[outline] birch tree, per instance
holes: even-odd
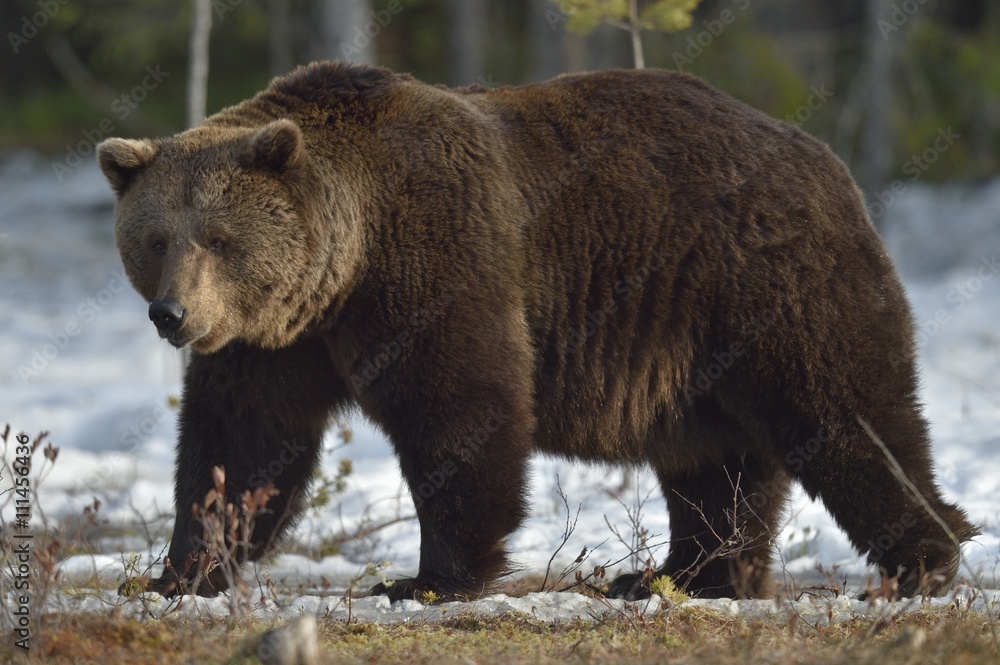
[[[379,21],[373,7],[372,0],[322,0],[320,9],[321,49],[319,59],[344,60],[368,64],[375,64],[375,40],[387,21]],[[392,15],[388,14],[391,21]]]
[[[211,0],[192,0],[193,17],[191,29],[188,81],[187,108],[187,124],[189,128],[198,125],[205,118],[207,101],[207,87],[209,67],[209,42],[212,23]]]
[[[883,32],[880,25],[887,20],[892,10],[890,0],[868,0],[866,9],[865,60],[866,86],[864,122],[860,152],[859,185],[869,200],[886,185],[891,171],[893,134],[889,119],[893,85],[892,76],[893,46],[890,42],[890,35]],[[881,217],[874,220],[880,231],[884,231]]]

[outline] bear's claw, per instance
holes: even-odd
[[[649,598],[651,594],[648,581],[642,573],[624,573],[615,578],[608,587],[604,595],[608,598],[620,598],[629,601],[643,600]]]
[[[368,596],[387,595],[391,603],[401,600],[416,600],[424,604],[430,604],[440,602],[444,600],[450,600],[462,598],[462,596],[445,592],[432,583],[416,578],[406,578],[385,582],[380,582],[369,590]]]
[[[128,580],[119,586],[118,591],[119,595],[130,597],[143,593],[154,592],[168,599],[183,594],[192,594],[205,597],[213,597],[219,594],[223,589],[219,589],[211,582],[210,577],[203,577],[194,581],[183,580],[174,575],[165,575],[155,579],[140,576]]]

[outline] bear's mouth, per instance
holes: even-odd
[[[165,336],[168,342],[176,348],[188,347],[199,354],[204,355],[215,353],[231,341],[230,337],[216,330],[209,328],[200,331]]]
[[[188,340],[181,338],[176,335],[160,335],[163,337],[173,346],[179,349],[185,347],[189,343]]]
[[[174,347],[179,349],[188,345],[192,340],[189,336],[178,333],[168,333],[160,331],[159,336],[165,340]]]
[[[197,331],[189,329],[186,327],[181,330],[172,332],[160,330],[159,333],[160,338],[164,339],[175,348],[180,349],[194,344],[205,336],[208,331]]]

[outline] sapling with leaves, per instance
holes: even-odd
[[[692,25],[692,13],[701,0],[657,0],[653,2],[641,2],[637,0],[558,0],[559,6],[568,17],[567,29],[586,35],[603,23],[608,24],[629,32],[633,49],[634,67],[642,70],[645,66],[642,39],[642,30],[670,33],[686,29]]]

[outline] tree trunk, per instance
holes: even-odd
[[[67,83],[90,102],[95,109],[106,111],[121,94],[96,78],[84,62],[77,56],[65,34],[57,32],[45,40],[45,49],[51,63]],[[141,119],[141,108],[135,108],[120,118],[121,126],[136,134],[150,133],[158,129],[146,126]]]
[[[563,29],[563,42],[562,46],[564,63],[564,71],[569,72],[579,72],[588,69],[588,38],[573,32]]]
[[[543,81],[562,73],[565,69],[564,43],[566,38],[565,21],[553,20],[561,15],[559,8],[552,0],[530,0],[528,34],[531,56],[531,64],[529,76],[530,81]]]
[[[641,28],[639,22],[638,0],[629,0],[629,12],[630,16],[629,25],[633,55],[633,64],[635,69],[644,69],[644,58],[641,35]]]
[[[193,0],[193,17],[191,33],[188,84],[187,127],[193,127],[201,123],[206,114],[207,85],[209,68],[209,41],[212,22],[211,8],[211,0]]]
[[[318,55],[320,59],[343,60],[371,64],[375,63],[375,40],[383,27],[373,16],[372,0],[323,0],[320,10],[321,43]],[[398,16],[392,16],[392,20],[397,20]]]
[[[902,38],[901,33],[883,34],[879,24],[889,20],[891,9],[891,0],[868,0],[865,21],[865,54],[867,85],[865,123],[863,127],[860,155],[859,184],[869,200],[887,184],[891,168],[893,138],[889,117],[892,94],[891,70],[893,49],[889,41]],[[883,230],[880,217],[873,220],[881,232]]]
[[[193,17],[191,29],[187,100],[187,128],[198,126],[205,119],[207,104],[207,88],[209,69],[209,46],[212,21],[212,0],[192,0]],[[180,354],[182,374],[186,369],[191,359],[191,350],[186,346]]]
[[[475,82],[484,75],[482,47],[486,40],[486,10],[484,0],[448,0],[446,8],[448,24],[449,58],[449,81],[451,85],[467,85]]]
[[[289,0],[268,0],[269,38],[269,55],[271,74],[275,76],[286,74],[293,68],[295,61],[290,42],[290,13]]]
[[[585,69],[595,70],[611,68],[626,68],[634,63],[634,55],[629,52],[628,45],[623,37],[627,34],[619,28],[605,23],[596,27],[590,34],[585,37],[586,44],[587,64]]]

